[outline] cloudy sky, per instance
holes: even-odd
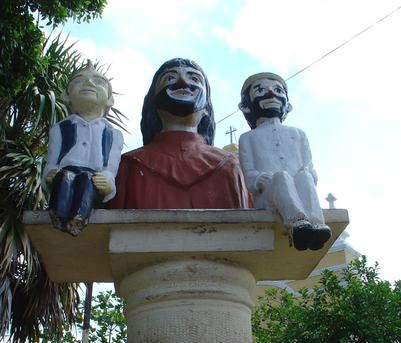
[[[87,24],[68,23],[63,29],[63,34],[69,34],[72,41],[78,40],[77,47],[85,57],[111,65],[108,76],[113,78],[114,91],[123,94],[116,97],[116,106],[129,117],[128,128],[131,134],[125,137],[127,151],[139,147],[142,139],[139,126],[142,103],[156,69],[166,60],[175,57],[185,57],[197,61],[207,74],[211,85],[216,121],[235,111],[240,98],[239,93],[245,77],[257,72],[266,71],[275,72],[287,78],[401,5],[401,1],[389,0],[280,0],[201,0],[139,1],[109,0],[102,18]],[[336,207],[348,209],[350,217],[349,240],[354,248],[367,256],[371,262],[378,261],[381,267],[382,277],[389,280],[401,279],[401,220],[397,217],[401,210],[401,115],[400,111],[401,47],[401,10],[350,43],[288,82],[290,99],[294,109],[288,116],[285,124],[302,128],[309,138],[315,166],[319,175],[318,189],[322,207],[328,207],[325,198],[330,191],[338,198]],[[230,125],[237,129],[236,137],[249,129],[241,113],[237,113],[217,125],[215,145],[221,147],[229,143],[229,138],[225,133]]]

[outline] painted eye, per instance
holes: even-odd
[[[167,81],[171,81],[175,79],[176,78],[172,75],[169,75],[166,77]]]
[[[85,78],[82,76],[78,76],[74,78],[71,82],[72,83],[76,83],[85,81]]]
[[[265,92],[265,88],[259,88],[256,90],[257,94],[264,94]]]
[[[200,81],[199,77],[195,76],[193,76],[192,75],[191,80],[197,83],[201,82]]]
[[[283,90],[281,88],[277,87],[273,90],[277,93],[280,94],[284,93],[283,92]]]
[[[107,81],[105,79],[101,78],[95,78],[94,80],[96,84],[101,85],[107,85]]]

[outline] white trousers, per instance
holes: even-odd
[[[302,170],[292,177],[288,172],[284,171],[277,172],[273,175],[264,191],[254,195],[255,207],[265,209],[276,210],[281,216],[285,226],[289,226],[297,220],[306,220],[313,224],[324,224],[324,217],[320,206],[316,189],[312,175],[307,171]]]

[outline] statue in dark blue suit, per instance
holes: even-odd
[[[107,202],[115,196],[115,178],[118,168],[123,142],[123,138],[121,132],[111,126],[105,118],[114,101],[110,81],[95,69],[89,60],[87,67],[74,75],[70,81],[63,97],[69,108],[71,113],[67,118],[57,123],[50,129],[49,138],[48,160],[44,172],[44,182],[50,193],[49,212],[54,226],[75,236],[79,234],[87,223],[91,211],[97,201]]]

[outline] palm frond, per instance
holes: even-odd
[[[46,207],[46,198],[41,187],[43,164],[43,156],[47,149],[47,133],[51,125],[68,115],[67,109],[60,99],[61,91],[65,88],[69,77],[81,66],[79,53],[58,36],[52,40],[44,51],[41,68],[32,83],[28,84],[10,105],[6,116],[5,125],[0,128],[1,134],[4,138],[0,146],[0,338],[8,331],[14,342],[33,342],[38,336],[40,326],[49,327],[56,336],[60,337],[64,323],[72,323],[77,310],[78,296],[76,284],[56,284],[48,279],[40,258],[23,229],[21,219],[23,211],[27,209],[42,209]]]
[[[126,128],[124,122],[124,121],[128,119],[126,116],[117,109],[113,107],[111,107],[110,112],[107,114],[106,119],[113,124],[124,131],[128,133],[130,133]]]
[[[40,328],[45,327],[56,337],[61,337],[64,327],[73,323],[78,311],[78,284],[57,284],[48,279],[40,258],[23,229],[21,218],[24,210],[45,209],[47,205],[47,200],[41,186],[42,175],[48,140],[47,134],[50,127],[70,114],[60,97],[71,76],[83,66],[81,55],[75,50],[75,43],[70,44],[59,35],[52,39],[48,38],[42,52],[42,58],[38,63],[34,79],[7,105],[6,112],[1,114],[0,139],[0,340],[7,332],[13,342],[36,342],[39,336]],[[125,117],[118,109],[112,108],[112,114],[106,119],[125,130],[122,123]]]

